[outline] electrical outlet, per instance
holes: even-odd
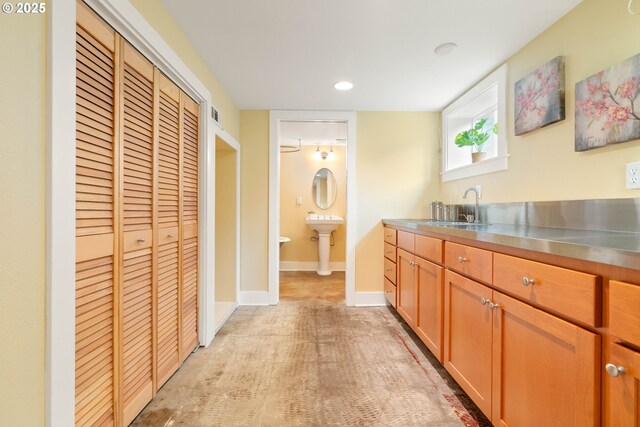
[[[626,189],[640,189],[640,162],[635,162],[631,163],[626,163]]]
[[[475,188],[478,194],[478,195],[479,200],[482,196],[482,192],[481,185],[480,186],[479,184],[475,186]]]

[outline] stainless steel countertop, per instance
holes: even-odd
[[[583,260],[640,270],[640,233],[591,230],[501,224],[482,224],[446,223],[429,220],[409,219],[382,219],[383,224],[421,231],[435,233],[476,240],[483,242],[536,251]]]

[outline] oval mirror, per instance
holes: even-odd
[[[331,170],[327,168],[322,168],[317,171],[314,177],[312,187],[312,195],[316,205],[321,209],[329,209],[334,203],[337,195],[336,180]]]

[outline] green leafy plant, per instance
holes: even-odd
[[[487,118],[485,118],[478,121],[471,129],[461,132],[456,136],[454,141],[457,147],[462,147],[469,146],[476,147],[477,152],[482,152],[484,143],[488,140],[492,132],[497,135],[498,131],[498,125],[496,122],[492,129],[484,130],[484,128]]]

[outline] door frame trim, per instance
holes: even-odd
[[[75,424],[75,314],[75,285],[75,257],[75,231],[75,145],[69,142],[75,140],[75,46],[76,2],[67,0],[52,0],[47,4],[46,73],[46,107],[45,142],[46,148],[45,229],[45,291],[46,295],[45,356],[45,425],[51,427],[68,426]],[[214,265],[204,261],[211,258],[208,244],[214,234],[215,218],[209,208],[211,199],[215,200],[215,186],[209,185],[215,175],[215,146],[208,144],[217,127],[208,113],[213,105],[210,92],[128,0],[85,0],[86,4],[91,8],[183,90],[200,104],[200,172],[199,235],[203,237],[199,242],[199,294],[202,302],[214,299]],[[215,333],[215,314],[209,304],[199,304],[199,345],[209,345]]]
[[[347,198],[346,233],[345,301],[347,306],[356,306],[355,277],[356,228],[357,224],[356,212],[357,208],[356,187],[356,113],[352,111],[306,111],[284,110],[271,110],[269,117],[269,199],[268,266],[268,296],[269,304],[279,304],[279,267],[280,263],[279,246],[280,224],[280,183],[279,122],[284,121],[343,121],[347,123],[347,169],[346,192]]]

